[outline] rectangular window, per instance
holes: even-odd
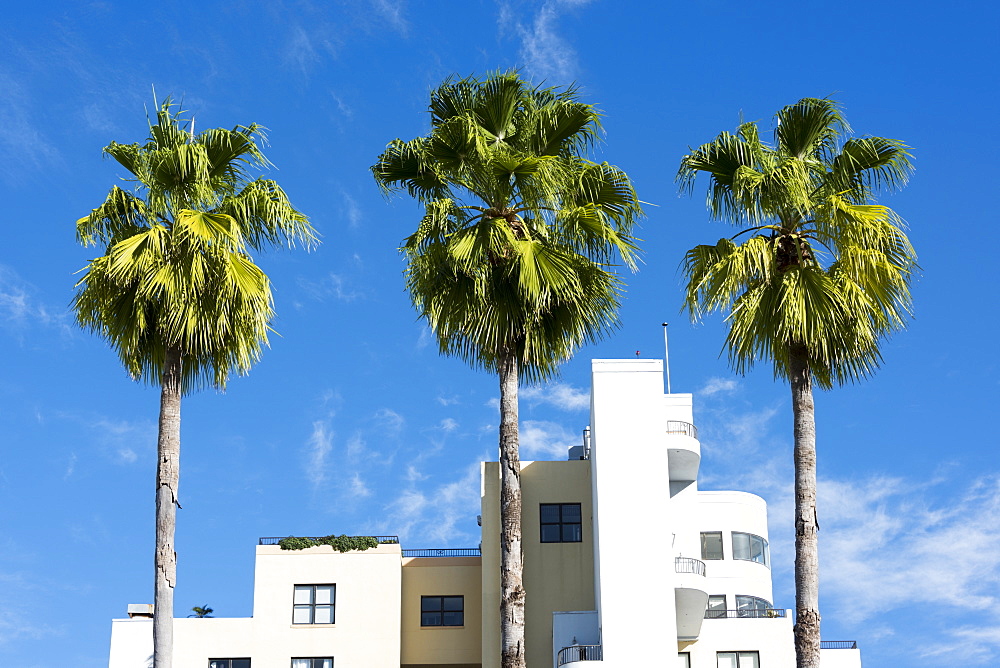
[[[333,657],[324,657],[322,658],[291,658],[291,668],[333,668]]]
[[[717,652],[717,664],[718,668],[759,668],[759,655],[757,651],[742,651],[738,652]]]
[[[753,618],[767,617],[769,612],[772,608],[771,603],[764,599],[752,596],[736,595],[736,602],[738,613],[740,617],[755,617]]]
[[[725,595],[710,595],[709,598],[705,617],[706,619],[721,618],[726,618],[726,599]]]
[[[678,652],[678,659],[677,668],[690,668],[690,652]]]
[[[334,616],[336,584],[323,584],[321,585],[295,585],[293,597],[293,624],[334,624]]]
[[[209,659],[209,668],[251,668],[251,662],[250,658],[229,658],[225,659]]]
[[[769,567],[769,555],[768,544],[765,538],[752,534],[737,532],[732,532],[733,544],[733,558],[737,559],[754,561]]]
[[[582,542],[582,522],[581,503],[565,503],[563,504],[540,504],[540,530],[542,543],[577,542]]]
[[[723,553],[723,547],[722,532],[701,532],[701,554],[703,560],[720,560],[724,558]]]
[[[464,626],[464,596],[421,596],[421,626],[425,627],[444,626]]]

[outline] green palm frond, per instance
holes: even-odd
[[[862,378],[873,372],[881,362],[878,343],[893,331],[904,327],[911,313],[910,280],[917,268],[915,252],[906,236],[902,220],[888,207],[870,203],[877,190],[900,188],[912,170],[908,147],[896,140],[877,137],[849,138],[850,128],[833,101],[806,98],[777,112],[773,146],[762,141],[755,123],[743,123],[735,134],[724,133],[682,158],[677,178],[682,190],[690,191],[700,172],[709,175],[708,208],[713,217],[750,226],[735,237],[689,250],[682,265],[687,281],[685,308],[695,320],[710,312],[725,312],[730,330],[725,343],[733,368],[742,373],[758,362],[772,363],[776,376],[789,377],[789,349],[805,346],[811,371],[821,388]]]
[[[635,269],[638,252],[632,229],[643,211],[626,174],[610,164],[590,162],[579,154],[595,142],[600,128],[597,110],[579,101],[576,89],[534,88],[512,71],[479,78],[449,79],[431,93],[431,134],[411,141],[392,141],[371,169],[384,193],[405,190],[425,205],[425,216],[401,249],[407,261],[406,280],[415,307],[435,332],[442,352],[496,372],[499,357],[513,353],[526,380],[547,378],[576,347],[613,329],[621,284],[609,268],[616,259]]]
[[[106,252],[83,268],[73,303],[80,326],[106,337],[133,378],[158,385],[167,348],[181,351],[184,392],[208,384],[222,389],[233,372],[246,374],[266,344],[274,309],[269,280],[248,254],[272,243],[299,241],[310,247],[317,238],[306,217],[295,209],[275,182],[264,179],[248,180],[248,167],[268,165],[256,142],[264,140],[261,127],[255,125],[209,130],[193,136],[169,98],[159,107],[145,144],[111,144],[104,150],[135,176],[136,191],[132,194],[114,186],[102,205],[77,222],[77,237],[83,244],[104,246]]]

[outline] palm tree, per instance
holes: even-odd
[[[103,204],[77,222],[77,237],[83,245],[103,247],[105,254],[88,263],[73,299],[79,325],[106,338],[132,377],[161,387],[156,490],[156,537],[153,641],[155,668],[169,668],[172,660],[173,590],[176,578],[174,539],[178,490],[181,395],[205,384],[223,389],[231,372],[246,374],[263,351],[273,311],[269,280],[249,255],[271,243],[302,241],[308,247],[316,241],[312,227],[273,180],[248,178],[247,168],[268,165],[257,143],[264,140],[263,129],[256,125],[206,130],[197,135],[168,98],[159,107],[144,144],[110,144],[103,150],[134,176],[134,193],[114,186]]]
[[[521,381],[537,382],[550,378],[579,345],[599,338],[615,327],[620,284],[609,264],[619,259],[634,269],[637,250],[630,232],[641,209],[628,176],[611,164],[591,162],[580,155],[599,137],[598,114],[594,107],[579,101],[577,90],[533,87],[513,72],[446,81],[430,94],[431,131],[428,136],[391,142],[372,169],[376,180],[387,193],[404,189],[425,206],[425,215],[402,249],[407,261],[406,280],[414,305],[434,331],[441,351],[498,375],[500,384],[501,554],[501,657],[503,668],[524,667],[524,590],[522,582],[521,506],[517,392]]]
[[[775,376],[790,381],[794,422],[795,512],[796,655],[799,668],[819,666],[820,643],[816,495],[816,461],[813,383],[823,389],[868,377],[882,362],[878,344],[893,331],[904,327],[911,305],[909,283],[917,261],[899,217],[888,207],[871,203],[878,190],[902,187],[911,171],[908,147],[896,140],[879,137],[854,137],[836,104],[830,100],[806,98],[777,112],[773,146],[761,140],[756,123],[742,123],[735,134],[725,132],[683,157],[677,177],[683,188],[689,191],[700,171],[710,175],[707,205],[712,217],[743,226],[736,236],[688,250],[683,267],[688,282],[685,306],[695,319],[712,311],[726,312],[729,325],[726,347],[733,368],[743,374],[758,360],[773,364]]]
[[[189,617],[204,618],[211,618],[214,611],[213,608],[206,606],[195,606],[191,608],[193,614],[187,616]]]

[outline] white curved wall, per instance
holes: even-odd
[[[722,531],[724,560],[706,560],[706,579],[710,594],[727,594],[727,608],[735,609],[735,595],[744,595],[760,597],[774,603],[770,568],[757,562],[733,559],[732,532],[755,534],[768,539],[766,502],[758,496],[746,492],[732,491],[698,491],[696,497],[695,513],[697,529],[694,533],[700,537],[701,532]]]

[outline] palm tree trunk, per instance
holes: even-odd
[[[522,503],[520,477],[518,421],[518,361],[511,352],[502,356],[498,363],[500,387],[500,407],[501,417],[499,433],[501,481],[500,500],[501,538],[501,600],[500,607],[501,629],[501,668],[525,668],[525,613],[525,592],[523,586],[523,556],[521,530]]]
[[[815,419],[811,377],[807,351],[804,345],[794,344],[789,348],[789,365],[794,427],[795,499],[795,549],[796,622],[794,629],[797,668],[818,668],[820,664],[820,643],[818,525],[816,502],[817,491]]]
[[[155,576],[153,629],[153,668],[172,668],[173,628],[173,597],[176,578],[176,554],[174,545],[179,475],[180,424],[182,354],[178,348],[168,347],[165,356],[162,378],[159,423],[156,495],[156,545],[154,562]]]

